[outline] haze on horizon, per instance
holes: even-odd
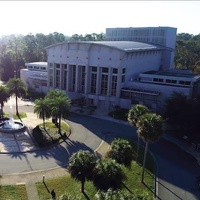
[[[0,1],[1,10],[0,15],[1,20],[0,27],[0,36],[14,34],[18,35],[22,34],[23,35],[40,33],[47,34],[55,32],[63,33],[64,35],[69,36],[77,34],[105,33],[106,28],[121,27],[145,27],[164,26],[168,26],[177,28],[177,33],[187,33],[197,35],[200,33],[199,27],[196,23],[200,17],[200,1]]]

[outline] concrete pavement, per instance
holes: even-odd
[[[49,178],[62,176],[66,174],[67,172],[65,168],[63,167],[56,167],[58,168],[54,168],[41,171],[37,171],[29,173],[15,174],[2,175],[0,179],[0,183],[1,185],[14,184],[26,184],[27,192],[29,196],[28,197],[29,200],[33,200],[32,199],[36,200],[38,199],[36,187],[35,189],[35,182],[41,181],[44,174],[47,179]],[[42,123],[42,120],[37,118],[36,114],[31,113],[27,113],[28,117],[24,119],[23,118],[24,123],[28,126],[29,129],[31,129],[37,125],[37,124]],[[164,138],[174,143],[182,148],[187,152],[189,148],[190,149],[188,153],[189,153],[194,156],[197,155],[197,160],[199,157],[199,153],[189,147],[182,144],[180,140],[175,140],[169,136],[165,134]],[[119,122],[117,123],[129,124],[126,122],[121,122],[123,121],[113,119],[107,115],[107,113],[102,110],[95,110],[97,111],[90,116],[94,117],[109,120]],[[100,155],[104,155],[107,150],[109,147],[109,145],[103,141],[102,142],[99,147],[99,148],[96,149],[97,153],[95,154]],[[28,145],[26,145],[26,150],[30,151],[35,149],[28,149]],[[25,105],[29,103],[25,102]]]
[[[36,114],[32,113],[27,113],[27,118],[23,118],[23,123],[27,126],[27,130],[23,132],[17,133],[0,133],[0,145],[1,149],[0,154],[7,154],[17,152],[25,153],[27,152],[34,151],[38,149],[36,144],[35,144],[30,132],[31,132],[32,128],[33,128],[39,124],[43,121],[37,117]],[[46,179],[57,177],[60,177],[66,175],[67,171],[68,170],[64,167],[56,167],[54,168],[38,171],[23,173],[17,174],[19,173],[9,174],[0,174],[0,185],[17,185],[24,184],[26,187],[28,198],[28,200],[39,200],[39,199],[36,187],[35,188],[35,183],[39,181],[42,181],[44,175]],[[95,154],[100,157],[105,155],[106,150],[108,150],[109,146],[106,142],[102,141],[99,147],[95,150]],[[72,132],[73,138],[76,133]]]

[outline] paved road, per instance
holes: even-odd
[[[61,166],[66,165],[70,154],[80,148],[85,149],[93,150],[98,147],[102,139],[106,134],[125,135],[131,137],[132,139],[136,139],[136,132],[134,128],[130,126],[100,119],[76,115],[72,115],[68,121],[72,126],[74,130],[77,134],[73,136],[73,143],[66,144],[66,143],[61,146],[47,150],[34,152],[30,154],[22,154],[0,155],[0,173],[18,173],[55,167],[59,165]],[[200,169],[194,159],[174,145],[163,139],[160,140],[160,141],[150,145],[150,149],[153,153],[158,163],[159,198],[163,200],[195,200],[200,198],[195,181],[195,176],[200,174]],[[22,111],[27,112],[32,110],[31,106],[22,105],[19,109]]]

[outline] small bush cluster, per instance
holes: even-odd
[[[37,126],[33,129],[32,134],[35,140],[40,148],[42,147],[46,147],[56,143],[61,139],[61,136],[57,133],[54,132],[56,131],[48,130],[48,132],[42,128],[39,125]]]
[[[115,108],[114,106],[114,110],[108,113],[108,115],[116,119],[123,120],[123,121],[127,121],[128,111],[130,110],[122,108],[118,106],[116,106]]]

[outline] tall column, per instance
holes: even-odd
[[[89,83],[90,77],[90,70],[88,65],[84,66],[86,67],[85,71],[86,69],[85,74],[85,89],[84,93],[87,94],[88,94],[88,92],[90,88],[90,81]]]

